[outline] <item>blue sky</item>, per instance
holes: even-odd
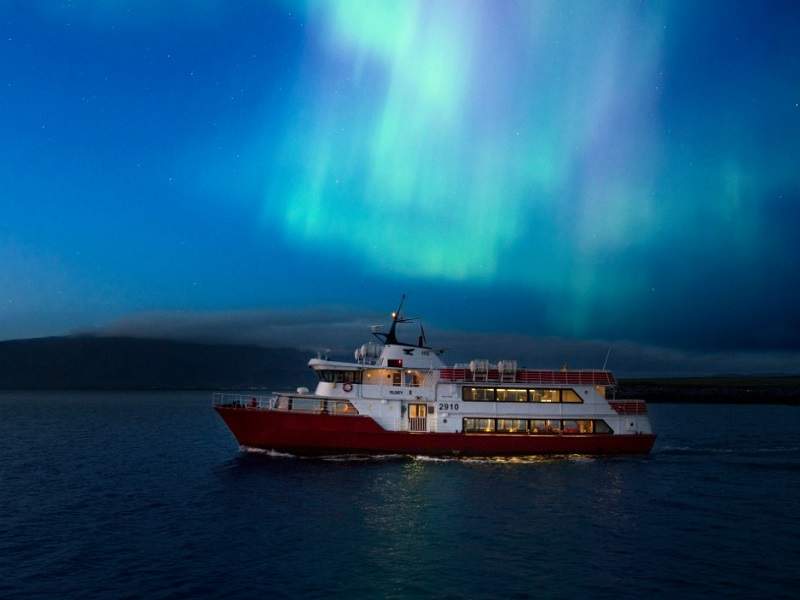
[[[201,322],[257,312],[267,320],[290,309],[301,317],[330,305],[356,319],[384,312],[406,291],[414,311],[443,332],[627,344],[672,352],[737,355],[729,368],[769,370],[771,356],[786,371],[800,348],[800,294],[796,285],[800,221],[800,11],[794,2],[694,3],[631,2],[591,3],[486,1],[328,2],[0,1],[0,339],[59,334],[143,322],[152,314],[165,332],[164,314]]]

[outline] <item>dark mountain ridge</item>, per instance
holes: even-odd
[[[294,349],[121,337],[67,336],[6,341],[0,342],[0,389],[218,389],[294,387],[313,383],[314,377],[307,363],[312,354]]]
[[[249,389],[293,389],[299,386],[314,387],[316,379],[306,364],[313,353],[290,348],[273,348],[250,345],[192,342],[128,337],[67,336],[4,341],[0,343],[0,389],[57,390],[75,389],[92,390],[128,389],[132,390]],[[800,376],[721,376],[720,377],[620,379],[617,398],[638,398],[653,402],[800,404]]]

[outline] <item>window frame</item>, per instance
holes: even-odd
[[[573,387],[567,388],[547,388],[539,387],[529,388],[487,386],[461,385],[461,400],[464,402],[491,402],[507,404],[518,404],[522,402],[527,402],[541,404],[584,404],[584,399]],[[526,398],[524,401],[516,400],[498,400],[498,390],[524,391]],[[471,396],[473,390],[491,390],[491,399],[478,399],[465,397],[465,391]],[[535,400],[537,390],[541,392],[548,392],[553,391],[557,392],[557,399],[553,401],[549,401]],[[571,392],[578,401],[564,401],[565,392]]]
[[[568,436],[583,435],[614,435],[614,431],[604,419],[522,418],[504,417],[466,416],[462,419],[461,433],[466,434],[527,435],[538,435],[545,436],[564,435]],[[525,423],[525,430],[510,431],[498,429],[498,421],[516,421]],[[467,429],[467,421],[475,423],[482,421],[490,421],[492,429]],[[580,422],[591,422],[592,432],[580,432]],[[578,430],[572,431],[565,428],[565,422],[575,422]],[[533,422],[542,422],[544,431],[533,431]],[[597,423],[603,423],[608,431],[597,432]]]
[[[339,369],[318,369],[320,370],[315,370],[320,382],[323,382],[337,384],[344,383],[361,384],[363,381],[363,371],[359,370]]]

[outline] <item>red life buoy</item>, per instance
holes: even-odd
[[[348,392],[352,391],[353,387],[354,386],[350,383],[344,383],[343,388],[344,392]]]

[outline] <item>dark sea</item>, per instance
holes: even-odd
[[[210,405],[210,393],[53,393],[0,393],[0,598],[439,598],[798,597],[800,584],[800,407],[654,404],[649,412],[659,438],[651,456],[606,458],[574,456],[512,460],[441,460],[419,457],[305,459],[241,451]]]

